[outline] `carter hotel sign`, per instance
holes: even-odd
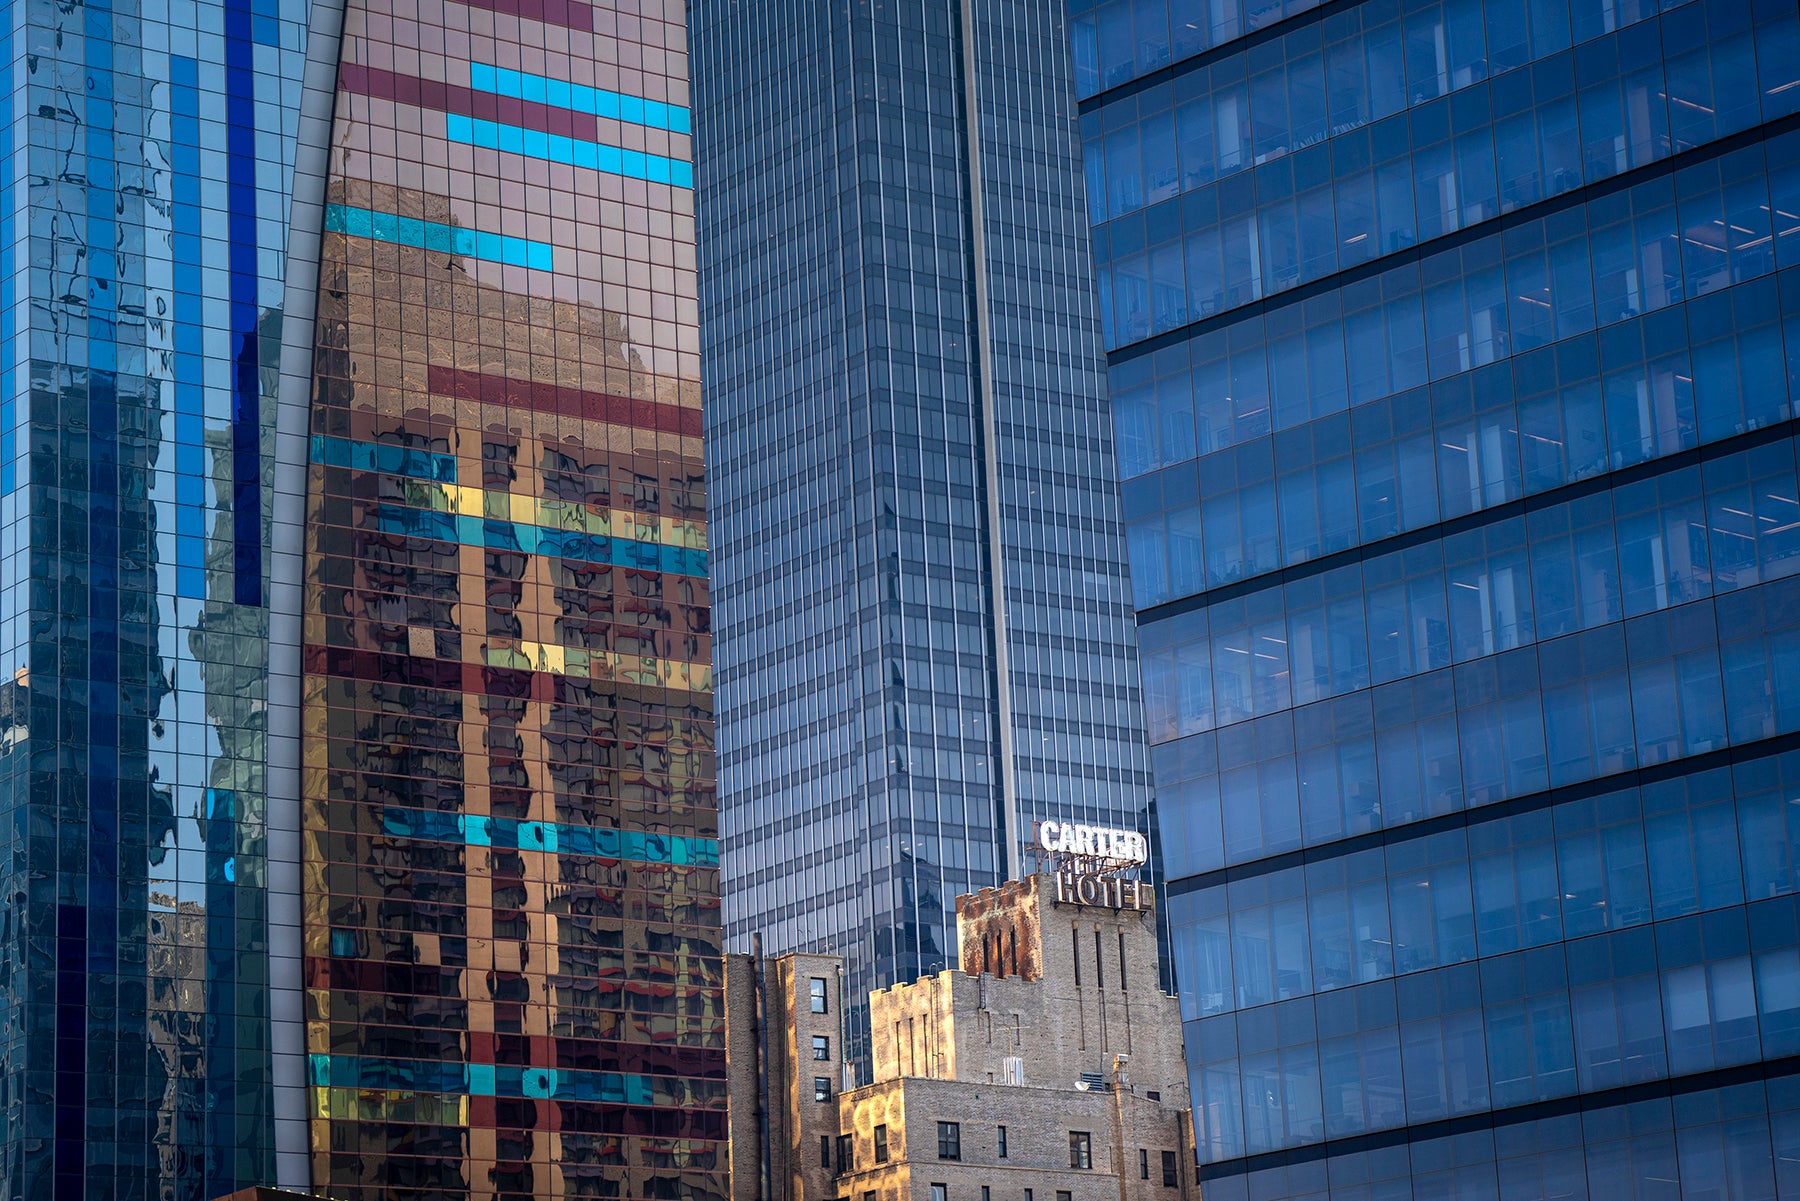
[[[1049,820],[1040,822],[1036,830],[1036,847],[1046,853],[1056,882],[1056,902],[1135,910],[1147,909],[1151,899],[1150,890],[1137,880],[1120,879],[1119,873],[1148,863],[1148,845],[1145,836],[1134,831]]]

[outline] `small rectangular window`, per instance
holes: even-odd
[[[1056,1195],[1056,1201],[1072,1201],[1072,1192],[1064,1190],[1057,1190]]]
[[[809,979],[809,989],[810,1011],[815,1014],[824,1014],[828,1012],[826,987],[827,981],[823,978],[815,978]]]
[[[998,1158],[1004,1159],[1008,1157],[1007,1127],[1003,1125],[997,1128],[997,1140]]]
[[[930,1186],[930,1191],[931,1201],[947,1201],[947,1186],[943,1183],[933,1182]]]
[[[831,1140],[829,1135],[820,1135],[820,1166],[827,1169],[832,1166],[831,1151]]]
[[[830,1077],[814,1077],[815,1102],[827,1102],[832,1098]]]
[[[1071,1169],[1092,1170],[1091,1140],[1091,1132],[1075,1131],[1069,1134],[1069,1165]]]
[[[984,1185],[981,1188],[981,1201],[991,1201],[991,1191],[990,1186]]]
[[[960,1123],[939,1121],[937,1125],[938,1141],[938,1158],[946,1160],[960,1160]]]
[[[1119,988],[1121,992],[1127,991],[1126,974],[1126,948],[1124,931],[1122,927],[1118,932],[1119,956]]]
[[[854,1134],[840,1134],[837,1140],[837,1158],[836,1169],[839,1174],[853,1171],[855,1166],[855,1147]]]
[[[830,1057],[830,1041],[828,1036],[816,1035],[811,1038],[812,1050],[812,1058],[816,1061],[828,1061]]]
[[[1148,1150],[1140,1148],[1140,1179],[1148,1180],[1150,1175],[1149,1170]]]
[[[1078,925],[1073,925],[1072,930],[1072,948],[1074,983],[1076,987],[1080,987],[1082,982],[1081,978],[1080,955],[1080,934]]]
[[[1163,1186],[1168,1187],[1179,1187],[1177,1154],[1175,1151],[1166,1150],[1161,1152]]]
[[[877,1124],[874,1129],[873,1140],[875,1163],[885,1163],[889,1160],[888,1139],[888,1130],[885,1124]]]
[[[1103,951],[1102,932],[1097,926],[1094,931],[1094,941],[1096,956],[1096,967],[1095,971],[1097,988],[1104,991]]]

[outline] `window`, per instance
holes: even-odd
[[[1094,942],[1096,957],[1095,972],[1096,984],[1099,989],[1104,990],[1103,951],[1102,932],[1097,925],[1094,931]]]
[[[814,1077],[814,1084],[815,1102],[827,1102],[832,1098],[830,1077]]]
[[[840,1134],[837,1139],[837,1149],[836,1170],[840,1174],[855,1170],[855,1143],[853,1134]]]
[[[1076,1131],[1069,1134],[1069,1164],[1072,1169],[1092,1169],[1091,1136],[1089,1132]]]
[[[1147,1149],[1140,1148],[1140,1179],[1149,1180],[1149,1166],[1148,1153]]]
[[[997,1148],[998,1158],[1004,1159],[1008,1157],[1007,1128],[1003,1125],[997,1128]]]
[[[812,1048],[812,1058],[816,1061],[828,1061],[830,1057],[830,1041],[828,1036],[816,1035],[811,1038]]]
[[[829,1170],[832,1166],[831,1149],[831,1138],[827,1135],[820,1135],[820,1166]]]
[[[948,1160],[960,1160],[960,1123],[939,1121],[937,1125],[938,1145],[938,1158]]]
[[[1127,991],[1126,974],[1126,954],[1125,935],[1122,927],[1118,932],[1119,956],[1119,988],[1121,992]]]
[[[947,1186],[943,1183],[934,1182],[930,1186],[930,1191],[931,1201],[947,1201]]]
[[[1075,986],[1079,988],[1081,984],[1080,949],[1080,931],[1078,925],[1073,925],[1072,930],[1072,956],[1074,980]]]
[[[1056,1201],[1072,1201],[1072,1192],[1064,1190],[1057,1190],[1056,1195]]]
[[[1163,1186],[1173,1188],[1178,1186],[1178,1175],[1177,1152],[1169,1150],[1161,1151]]]
[[[814,977],[809,979],[809,989],[810,1011],[815,1014],[824,1014],[828,1012],[826,986],[826,979]]]
[[[981,1188],[981,1201],[991,1201],[991,1193],[990,1186],[984,1185]]]
[[[889,1160],[888,1139],[888,1130],[885,1124],[877,1124],[874,1129],[873,1141],[874,1145],[874,1158],[876,1163],[885,1163]]]

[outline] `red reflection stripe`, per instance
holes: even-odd
[[[578,389],[572,387],[433,365],[429,370],[428,387],[436,395],[584,418],[696,437],[702,434],[702,416],[699,409]]]
[[[466,6],[586,31],[594,30],[593,6],[577,0],[461,0]]]
[[[328,647],[312,644],[303,649],[304,671],[308,674],[472,694],[524,698],[547,703],[554,699],[556,678],[550,674],[340,647]]]
[[[464,86],[407,75],[379,68],[347,63],[340,67],[339,86],[341,90],[396,102],[522,127],[587,141],[598,141],[597,117],[590,114],[476,90]]]

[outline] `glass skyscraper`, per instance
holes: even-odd
[[[11,96],[0,130],[0,814],[0,1198],[212,1198],[264,1183],[350,1198],[590,1196],[715,1201],[724,1195],[724,1050],[706,542],[685,34],[681,4],[634,3],[628,12],[575,0],[455,0],[427,5],[290,0],[13,2],[0,5],[0,52]]]
[[[1208,1201],[1290,1197],[1728,1201],[1800,1196],[1800,429],[1800,20],[1789,0],[1140,0],[1072,1],[1070,31],[1141,644],[1168,903]]]
[[[847,955],[851,996],[954,963],[954,896],[1007,877],[1033,819],[1080,816],[1145,829],[1150,796],[1098,316],[1092,298],[1065,25],[1049,0],[910,0],[881,6],[699,1],[693,8],[702,336],[718,633],[721,796],[727,937],[761,932],[769,949],[828,949]]]

